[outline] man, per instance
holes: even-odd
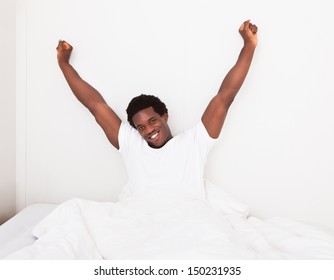
[[[236,95],[242,85],[250,67],[257,42],[257,27],[246,20],[238,30],[244,41],[244,44],[236,63],[224,78],[217,95],[213,97],[206,109],[200,121],[194,128],[174,137],[171,132],[168,125],[168,111],[164,103],[158,97],[143,95],[134,98],[130,103],[127,109],[129,123],[123,122],[108,105],[99,92],[81,78],[69,62],[73,47],[64,41],[59,41],[57,52],[58,63],[73,93],[78,99],[94,116],[97,122],[101,126],[112,145],[119,150],[125,163],[129,179],[128,186],[130,192],[134,192],[153,185],[171,183],[184,186],[193,193],[200,196],[204,195],[203,180],[204,167],[207,155],[214,141],[218,138],[225,120],[228,110]]]

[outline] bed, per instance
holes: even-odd
[[[25,208],[12,218],[0,226],[0,259],[5,257],[10,254],[26,246],[33,244],[36,240],[32,233],[33,228],[45,217],[55,209],[59,205],[48,203],[37,203],[29,206]]]
[[[51,203],[36,203],[25,208],[4,224],[0,226],[0,259],[16,251],[17,250],[29,245],[36,241],[36,237],[32,233],[33,228],[45,217],[55,209],[59,205]]]
[[[76,198],[58,204],[35,204],[27,207],[0,227],[0,258],[5,259],[155,259],[300,259],[334,259],[334,235],[331,230],[280,217],[275,217],[268,219],[260,219],[249,215],[249,207],[213,183],[205,181],[205,200],[193,196],[180,186],[162,185],[151,186],[142,191],[130,195],[123,193],[118,202],[99,202]]]

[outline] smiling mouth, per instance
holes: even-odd
[[[152,135],[147,138],[150,140],[154,140],[158,135],[160,131],[158,131],[152,134]]]

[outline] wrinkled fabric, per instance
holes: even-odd
[[[33,233],[38,239],[35,243],[8,256],[7,259],[334,259],[334,237],[331,232],[292,220],[281,218],[273,218],[264,220],[235,213],[214,207],[207,201],[196,198],[179,186],[157,185],[133,194],[121,201],[115,203],[109,202],[97,202],[79,199],[74,199],[64,202],[34,228]]]

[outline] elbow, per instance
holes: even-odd
[[[225,102],[225,105],[227,111],[228,109],[231,105],[233,102],[235,98],[235,96],[234,96],[230,98]]]
[[[105,103],[101,102],[90,102],[92,103],[88,103],[87,106],[86,106],[89,111],[96,117],[97,117],[99,112],[103,111],[109,106]]]
[[[221,110],[227,111],[233,102],[235,98],[236,94],[236,93],[234,94],[218,94],[217,96],[219,100],[220,105],[219,107],[223,109]]]

